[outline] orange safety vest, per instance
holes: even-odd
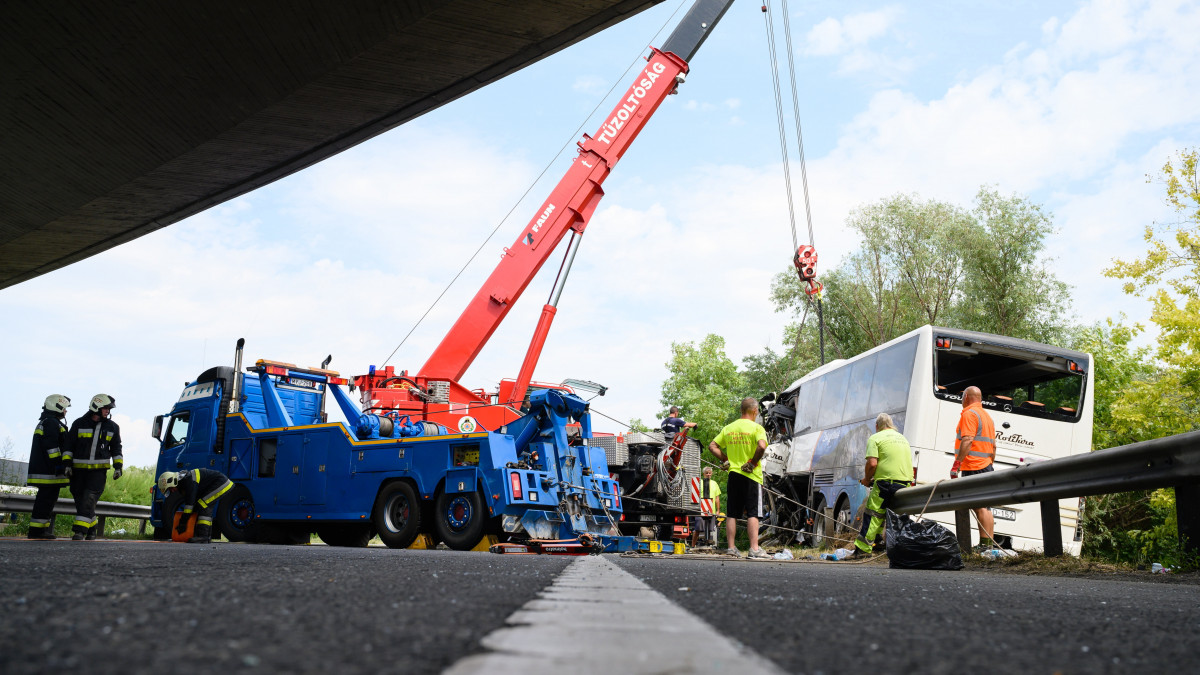
[[[961,469],[965,471],[973,471],[983,469],[992,464],[995,456],[995,430],[993,420],[980,403],[975,403],[963,409],[956,430],[955,450],[956,454],[962,439],[971,436],[975,437],[961,465]]]

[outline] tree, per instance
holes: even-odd
[[[1025,197],[1004,197],[986,186],[977,193],[975,209],[968,212],[954,205],[901,194],[854,211],[846,223],[861,235],[862,245],[821,277],[826,287],[824,309],[828,350],[837,359],[855,355],[928,323],[1051,342],[1064,342],[1070,305],[1069,287],[1054,276],[1044,253],[1046,238],[1052,230],[1052,218]],[[776,276],[770,292],[777,311],[789,311],[802,321],[789,327],[798,335],[817,337],[809,325],[815,313],[795,273],[790,269]]]
[[[1093,390],[1091,394],[1094,406],[1093,450],[1115,447],[1140,440],[1137,435],[1130,435],[1124,427],[1120,429],[1114,421],[1114,409],[1134,383],[1151,378],[1157,372],[1149,361],[1149,347],[1133,347],[1133,340],[1143,329],[1137,325],[1130,326],[1109,319],[1105,322],[1074,329],[1070,341],[1071,348],[1092,354],[1093,360]]]
[[[1044,257],[1045,238],[1053,233],[1052,216],[1026,198],[1015,195],[1004,197],[995,190],[984,186],[979,191],[971,215],[975,223],[976,235],[966,244],[963,259],[964,282],[962,300],[956,305],[954,325],[958,327],[1049,343],[1060,342],[1065,336],[1070,308],[1070,287],[1056,278],[1050,268],[1050,261]]]
[[[672,343],[672,357],[666,365],[670,376],[663,382],[661,400],[665,412],[673,405],[678,406],[684,419],[698,424],[692,435],[706,447],[724,425],[738,416],[737,407],[745,389],[745,380],[734,363],[725,353],[725,339],[710,333],[698,345],[692,342]]]
[[[1186,149],[1165,164],[1159,177],[1148,176],[1148,181],[1163,180],[1167,202],[1181,218],[1177,222],[1146,227],[1144,236],[1149,248],[1145,257],[1129,261],[1117,259],[1105,275],[1126,280],[1124,289],[1127,294],[1148,297],[1152,305],[1151,319],[1160,329],[1153,361],[1131,365],[1125,357],[1113,359],[1118,372],[1126,370],[1104,386],[1096,382],[1097,427],[1102,424],[1102,414],[1109,418],[1109,434],[1114,444],[1157,438],[1200,428],[1200,406],[1196,403],[1200,390],[1200,181],[1197,176],[1200,152]],[[1195,568],[1197,557],[1184,551],[1178,538],[1174,489],[1141,491],[1088,498],[1084,511],[1085,551],[1094,555],[1144,561],[1149,560]],[[1136,359],[1144,359],[1146,350],[1138,350]],[[1097,358],[1097,376],[1102,366]]]
[[[1155,375],[1135,382],[1113,408],[1114,427],[1132,437],[1155,438],[1200,428],[1200,264],[1200,179],[1197,175],[1200,152],[1192,149],[1179,152],[1176,158],[1165,163],[1160,176],[1166,188],[1166,201],[1180,217],[1179,222],[1147,227],[1144,235],[1149,247],[1145,257],[1128,262],[1119,259],[1104,273],[1109,277],[1127,279],[1123,290],[1131,295],[1148,296],[1152,305],[1151,319],[1160,329],[1154,353],[1159,370]]]

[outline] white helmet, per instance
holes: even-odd
[[[115,407],[115,398],[112,397],[106,394],[101,393],[96,395],[92,398],[88,409],[92,412],[97,412],[103,408],[110,408]]]
[[[177,486],[180,479],[180,473],[176,472],[163,472],[158,479],[158,487],[160,491],[165,494],[168,490]]]
[[[52,394],[45,399],[44,406],[44,410],[52,412],[65,413],[71,403],[69,398],[63,395],[57,394]]]

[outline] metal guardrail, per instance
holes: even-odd
[[[942,512],[955,510],[960,547],[969,548],[971,524],[968,509],[1040,501],[1043,530],[1043,545],[1046,556],[1062,555],[1062,543],[1058,499],[1175,486],[1179,535],[1195,551],[1200,543],[1200,431],[1196,431],[1068,457],[1025,465],[1012,469],[902,489],[895,494],[892,509],[898,513]]]
[[[145,534],[147,522],[151,515],[151,507],[147,506],[108,502],[98,502],[96,512],[100,520],[99,524],[103,526],[103,520],[107,517],[141,519],[140,533]],[[35,496],[27,495],[8,493],[0,493],[0,512],[32,512]],[[76,515],[76,508],[73,500],[59,498],[56,503],[53,510],[54,515]]]

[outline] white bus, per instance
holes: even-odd
[[[808,532],[811,543],[826,544],[831,517],[847,540],[859,529],[868,489],[857,482],[863,477],[866,444],[878,413],[888,412],[913,448],[917,484],[929,484],[948,478],[955,450],[955,430],[961,411],[961,392],[971,384],[980,388],[997,432],[995,466],[997,472],[1034,462],[1090,452],[1093,426],[1092,359],[1089,354],[1020,339],[927,325],[854,357],[825,364],[768,399],[763,421],[772,439],[763,464],[767,486],[787,497],[783,499],[772,496],[767,523]],[[1007,548],[1034,550],[1042,548],[1040,504],[1032,503],[993,508],[997,541]],[[1079,555],[1079,499],[1060,500],[1063,550]],[[954,529],[954,513],[942,512],[926,514]],[[798,501],[828,516],[813,518],[795,505]],[[972,522],[972,544],[978,543],[978,535]]]

